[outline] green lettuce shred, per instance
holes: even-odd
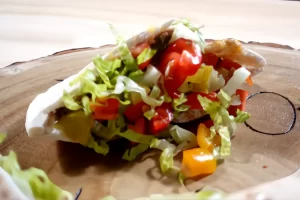
[[[128,77],[134,81],[138,83],[142,81],[143,78],[145,73],[141,70],[136,70],[138,71],[133,71],[128,74]]]
[[[222,157],[230,155],[231,142],[231,138],[233,134],[237,127],[237,123],[234,117],[228,114],[227,108],[230,104],[231,98],[228,94],[221,90],[218,94],[218,96],[220,100],[220,102],[215,101],[211,101],[211,100],[205,97],[198,95],[198,99],[200,103],[203,108],[210,116],[210,117],[214,122],[214,126],[210,128],[211,135],[208,139],[211,141],[216,133],[220,133],[219,134],[221,138],[221,145],[219,148],[215,148],[214,151],[214,155]]]
[[[88,115],[92,113],[92,112],[90,108],[90,100],[88,96],[83,96],[82,99],[82,103],[85,114]]]
[[[134,160],[137,156],[144,152],[149,148],[149,144],[145,144],[141,143],[135,146],[130,149],[127,149],[123,155],[123,157],[121,157],[125,160],[130,161]]]
[[[150,120],[156,115],[156,111],[155,111],[154,107],[150,107],[152,108],[148,111],[144,112],[143,116],[144,114],[144,118],[145,117],[149,120]]]
[[[168,148],[164,149],[160,156],[160,159],[159,157],[161,171],[164,173],[168,171],[173,168],[174,158],[173,160],[174,154],[174,149],[172,148]]]
[[[191,106],[183,105],[186,101],[187,103],[187,98],[186,98],[184,93],[181,93],[179,98],[173,99],[172,106],[175,111],[182,112],[187,111],[190,107]]]
[[[35,168],[30,168],[26,170],[22,170],[17,161],[17,157],[14,151],[10,151],[9,156],[0,156],[0,167],[9,174],[14,182],[19,188],[26,197],[33,199],[53,200],[68,199],[72,199],[72,194],[59,188],[55,184],[50,181],[45,172],[39,169]]]
[[[119,55],[124,63],[126,67],[126,71],[136,71],[138,70],[138,66],[130,51],[127,44],[125,40],[117,31],[115,27],[111,24],[109,24],[109,26],[112,32],[116,39],[117,47],[119,51]]]
[[[189,29],[195,34],[197,35],[197,39],[196,41],[199,45],[200,48],[202,52],[204,52],[204,48],[206,44],[204,37],[200,29],[202,28],[192,23],[191,22],[191,21],[185,18],[180,18],[182,19],[178,19],[173,22],[173,26],[174,24],[175,26],[179,24],[181,24],[188,28]]]
[[[139,65],[149,60],[150,59],[156,54],[157,50],[153,49],[145,48],[141,54],[137,57],[137,64]]]
[[[117,83],[114,90],[112,91],[108,91],[106,95],[113,94],[120,94],[124,92],[124,91],[131,92],[136,92],[140,94],[144,102],[151,106],[157,107],[155,106],[160,106],[164,101],[163,97],[159,99],[156,99],[149,96],[148,95],[145,89],[129,78],[125,76],[121,76],[120,74],[117,79]]]
[[[62,99],[67,109],[68,108],[70,110],[78,110],[82,107],[76,102],[75,101],[71,95],[65,91],[63,93],[63,97]]]
[[[92,137],[91,136],[88,142],[87,147],[94,149],[95,151],[96,152],[100,154],[105,155],[109,152],[109,147],[107,143],[105,141],[101,140],[100,139],[99,144],[96,140],[95,142],[95,139]]]
[[[242,123],[249,119],[251,117],[250,113],[242,111],[238,109],[237,111],[237,115],[234,120],[238,123]]]
[[[218,92],[217,96],[221,103],[226,109],[230,106],[231,96],[229,95],[221,89],[219,93]]]
[[[160,167],[163,173],[164,173],[174,168],[173,161],[174,154],[176,147],[175,145],[171,143],[164,139],[161,139],[153,138],[150,144],[150,148],[154,148],[162,150],[162,152],[159,159],[160,163]]]
[[[134,131],[129,129],[124,132],[120,132],[116,134],[118,135],[129,140],[130,141],[138,143],[146,144],[150,145],[151,141],[152,140],[154,136],[150,135],[145,135],[138,133],[137,133]]]
[[[110,79],[107,74],[107,72],[104,67],[100,61],[104,61],[102,59],[97,57],[97,58],[93,60],[93,62],[100,77],[103,82],[107,87],[108,88],[113,88],[113,86],[110,81]]]
[[[82,79],[81,93],[84,94],[91,94],[92,98],[92,102],[95,102],[96,98],[99,97],[104,97],[103,92],[107,91],[107,86],[104,84],[97,84],[91,80],[86,79]]]
[[[231,143],[230,139],[231,135],[228,128],[229,127],[223,126],[218,129],[218,132],[221,138],[221,144],[219,152],[220,150],[220,156],[226,156],[230,155]]]

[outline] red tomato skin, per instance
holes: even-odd
[[[193,75],[197,72],[201,65],[202,58],[202,54],[199,46],[192,42],[192,41],[180,38],[169,45],[163,54],[161,63],[158,68],[162,73],[165,77],[164,80],[165,87],[169,95],[173,98],[177,98],[179,93],[178,89],[183,83],[187,77]]]

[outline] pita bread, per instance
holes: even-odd
[[[70,86],[69,83],[84,72],[87,69],[95,69],[94,63],[90,63],[76,74],[53,86],[43,93],[36,96],[29,106],[27,112],[25,125],[28,136],[33,138],[38,137],[42,137],[71,142],[75,142],[65,136],[63,132],[53,127],[54,121],[54,114],[55,110],[65,106],[62,99],[64,90],[74,95],[80,89],[80,85]],[[266,64],[266,62],[264,58],[256,53],[242,46],[242,44],[237,41],[232,39],[217,41],[207,45],[204,51],[214,53],[219,56],[230,58],[250,70],[254,75],[260,72]],[[156,27],[153,27],[127,40],[128,47],[131,48],[142,42],[151,42],[156,36],[165,31],[171,30],[175,27],[171,26],[175,19],[171,19]],[[101,58],[110,60],[119,53],[117,47],[105,55]],[[198,113],[197,117],[202,117],[202,113]]]

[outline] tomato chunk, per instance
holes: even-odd
[[[96,99],[97,103],[92,103],[91,102],[90,107],[93,113],[93,118],[97,120],[111,120],[116,119],[118,115],[118,111],[120,103],[118,99],[114,98],[110,98],[106,99]]]
[[[209,99],[213,101],[217,101],[218,100],[217,97],[216,93],[214,92],[208,94],[204,93],[200,93],[194,92],[186,95],[187,100],[188,101],[183,104],[190,106],[190,109],[198,109],[203,110],[203,109],[197,97],[199,95],[200,95]]]
[[[201,51],[199,46],[192,41],[180,38],[169,45],[163,54],[161,62],[158,68],[165,76],[164,81],[164,85],[169,95],[173,98],[177,98],[179,94],[178,89],[183,83],[187,77],[195,74],[201,65],[202,57]]]
[[[222,59],[218,66],[216,67],[219,68],[223,68],[229,71],[230,70],[233,68],[235,70],[240,68],[241,66],[241,65],[237,63],[232,61],[233,60],[226,59]]]
[[[146,121],[144,117],[142,117],[136,121],[134,125],[128,125],[128,128],[134,131],[135,132],[143,134],[145,134],[146,130]]]
[[[150,45],[149,44],[145,42],[145,43],[138,44],[138,45],[130,49],[131,53],[134,58],[136,58],[143,52],[145,48],[150,48]]]
[[[161,131],[168,127],[168,126],[173,118],[173,116],[171,104],[167,103],[165,103],[160,106],[155,108],[156,114],[151,120],[150,122],[150,126],[152,134],[156,135],[157,134]]]
[[[140,102],[134,105],[129,105],[126,109],[124,113],[125,117],[126,115],[127,120],[128,120],[133,123],[137,121],[139,118],[143,117],[143,111],[142,109],[145,104],[143,101],[140,101]]]
[[[215,67],[216,66],[217,66],[219,59],[219,57],[214,54],[210,53],[206,53],[208,54],[203,54],[202,62],[206,64],[204,65],[210,65]]]
[[[238,109],[242,111],[245,111],[245,108],[248,95],[248,91],[243,90],[239,89],[236,90],[236,95],[239,95],[240,97],[241,104],[236,106],[231,105],[228,109],[229,114],[235,116],[236,116],[236,113]]]
[[[150,49],[150,45],[146,42],[139,44],[136,46],[130,49],[132,55],[135,59],[146,49]],[[139,69],[143,70],[150,64],[151,60],[151,57],[149,60],[147,60],[144,62],[138,65]]]

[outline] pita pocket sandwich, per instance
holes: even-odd
[[[245,106],[248,92],[243,89],[243,85],[252,85],[252,77],[261,72],[267,63],[263,57],[247,48],[241,43],[234,39],[227,39],[206,43],[200,28],[185,19],[172,19],[159,26],[151,28],[125,41],[111,25],[112,32],[116,37],[117,45],[113,50],[102,56],[95,55],[91,63],[84,67],[81,71],[53,86],[43,93],[38,95],[29,106],[26,117],[26,129],[29,137],[34,138],[42,137],[76,143],[92,148],[98,153],[107,155],[110,150],[112,141],[122,140],[125,144],[123,159],[130,161],[135,159],[138,155],[151,148],[161,150],[160,167],[162,171],[176,170],[186,177],[192,177],[215,172],[217,160],[230,155],[231,138],[235,131],[238,123],[242,123],[250,117],[249,113],[245,112]],[[173,164],[173,157],[183,152],[183,159],[180,167]],[[194,120],[206,118],[195,125],[185,128],[181,125]],[[195,160],[196,155],[204,158]]]

